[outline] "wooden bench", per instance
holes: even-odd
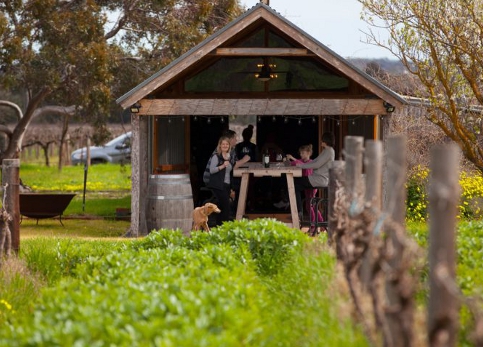
[[[59,221],[63,227],[62,216],[65,210],[73,198],[77,194],[63,193],[19,193],[20,214],[30,218],[37,219],[37,225],[39,219],[53,218],[54,217],[59,216]]]

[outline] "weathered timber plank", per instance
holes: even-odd
[[[367,115],[386,114],[381,100],[373,99],[368,100],[366,99],[156,99],[154,100],[141,100],[142,106],[138,115],[226,115],[230,114],[245,115],[298,115],[302,116],[307,115]]]

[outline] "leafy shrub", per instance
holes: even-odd
[[[73,277],[67,277],[44,291],[32,313],[12,317],[0,334],[0,345],[17,346],[50,346],[61,345],[94,346],[110,345],[121,346],[330,346],[368,345],[361,332],[338,314],[337,299],[341,296],[331,285],[335,260],[333,255],[318,242],[276,221],[260,220],[228,223],[207,233],[194,233],[191,238],[183,237],[179,231],[161,230],[114,252],[107,252],[101,257],[88,257],[76,262],[75,271],[67,271]]]
[[[156,233],[152,233],[145,239],[134,245],[135,248],[151,248],[156,247],[167,248],[173,246],[181,246],[198,251],[209,244],[228,244],[243,263],[252,258],[256,265],[260,275],[273,275],[282,269],[285,261],[295,252],[299,252],[307,236],[298,230],[290,228],[274,219],[259,219],[251,221],[245,219],[231,222],[213,229],[211,233],[195,232],[188,238],[183,237],[180,231],[162,230]]]
[[[21,253],[20,255],[25,261],[29,269],[40,275],[46,281],[50,284],[53,284],[62,278],[68,276],[74,276],[76,267],[85,262],[90,258],[98,258],[126,247],[123,242],[115,242],[104,240],[97,240],[94,242],[87,240],[60,238],[35,238],[31,239],[25,239],[22,243]]]

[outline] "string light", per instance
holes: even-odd
[[[261,118],[259,115],[257,118],[257,122],[260,123],[261,122]]]
[[[171,118],[168,118],[168,124],[170,124],[172,122]]]
[[[312,123],[316,123],[316,118],[314,117],[312,117]]]
[[[287,123],[289,122],[289,118],[287,117],[284,118],[284,123],[288,124]]]
[[[207,124],[211,124],[211,119],[212,118],[208,117],[207,122]]]
[[[223,116],[220,118],[220,123],[223,124],[225,123],[225,120]]]
[[[302,125],[302,120],[303,119],[299,118],[298,123],[299,126]]]
[[[197,121],[198,120],[197,116],[194,116],[194,119],[192,120]]]
[[[276,122],[276,118],[274,115],[272,118],[272,122]]]

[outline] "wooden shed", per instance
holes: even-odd
[[[124,109],[135,106],[131,118],[133,131],[132,148],[132,194],[131,235],[147,235],[145,199],[151,175],[189,174],[194,198],[202,186],[201,179],[206,163],[222,132],[234,117],[257,117],[257,143],[262,144],[270,134],[275,134],[288,153],[296,153],[299,146],[306,143],[313,143],[316,154],[322,132],[331,131],[336,135],[336,155],[340,155],[343,138],[347,135],[362,136],[367,139],[382,139],[384,131],[384,116],[405,104],[405,100],[296,26],[267,5],[259,3],[124,95],[116,101]]]

